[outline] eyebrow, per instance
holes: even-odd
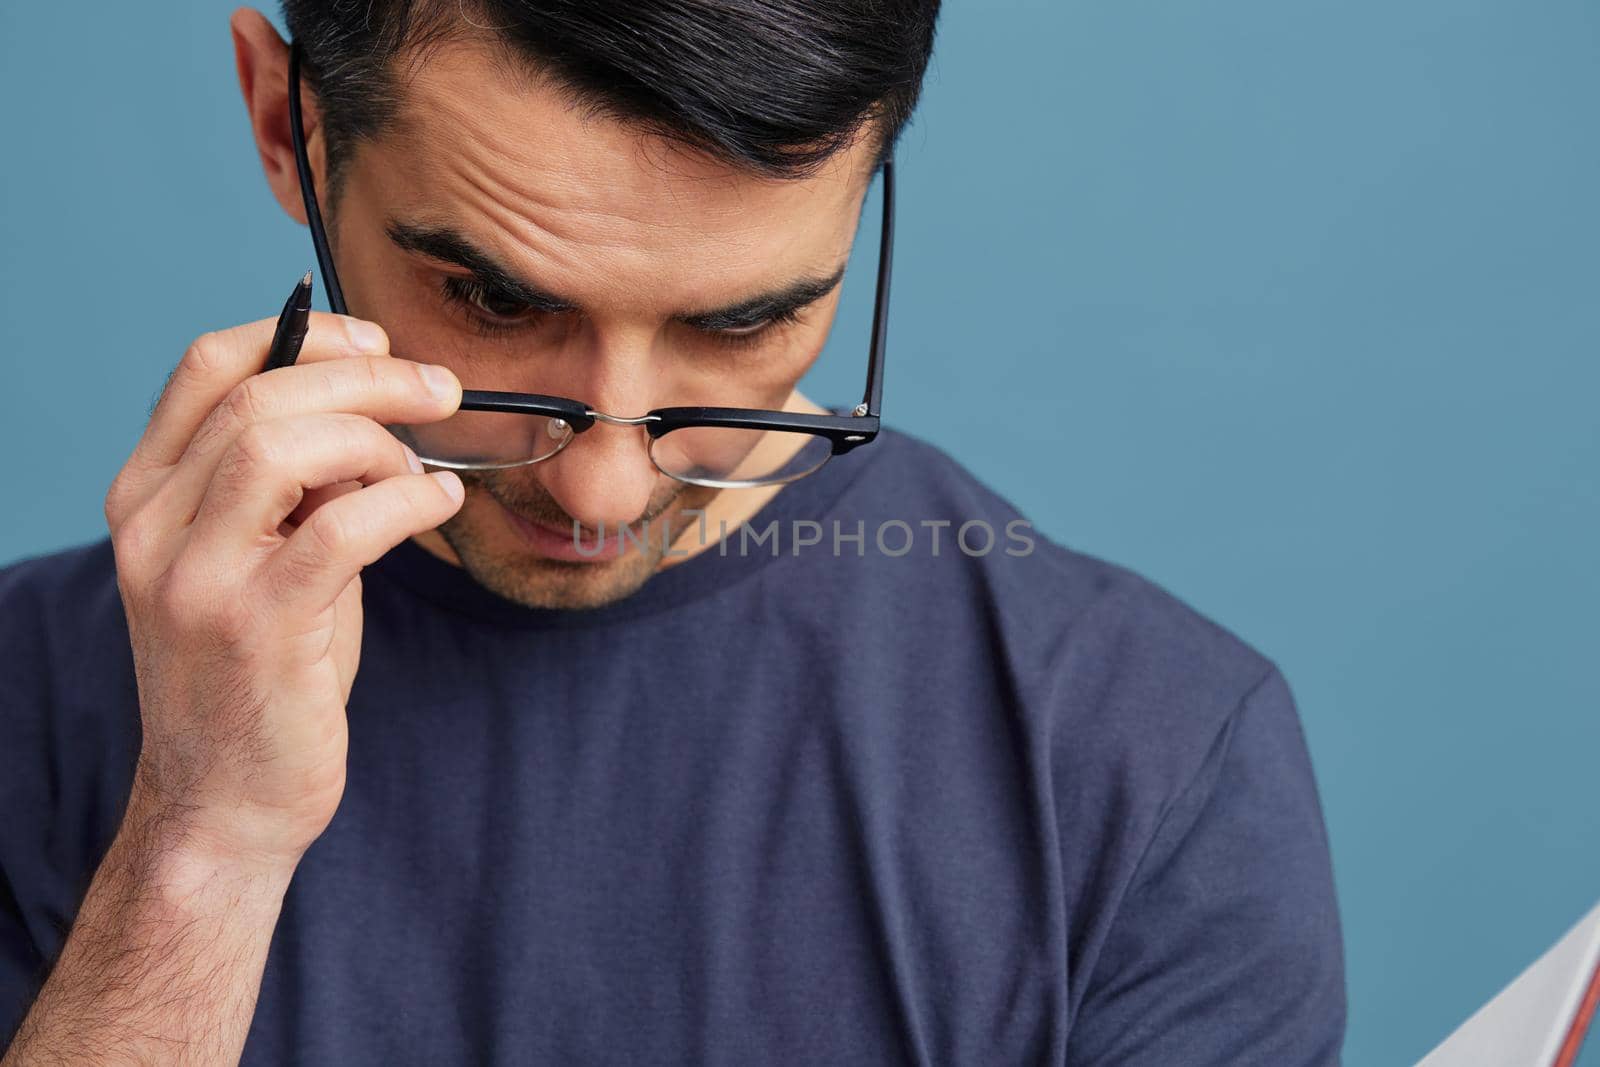
[[[418,226],[391,219],[385,226],[385,233],[398,248],[460,267],[473,275],[475,280],[500,296],[513,299],[532,310],[554,313],[581,311],[581,305],[522,279],[460,234],[445,228]],[[717,309],[679,312],[671,317],[676,321],[706,331],[728,330],[757,325],[770,319],[783,317],[806,307],[832,292],[840,284],[846,268],[842,265],[828,275],[803,277],[769,291]]]

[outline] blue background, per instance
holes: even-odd
[[[1390,0],[1182,3],[949,0],[922,113],[900,150],[902,203],[885,412],[891,422],[940,442],[1065,544],[1133,566],[1278,660],[1298,697],[1325,803],[1347,936],[1351,1064],[1411,1062],[1436,1043],[1600,899],[1600,818],[1597,814],[1600,466],[1600,208],[1600,8],[1590,0]],[[224,2],[0,5],[0,97],[8,101],[0,197],[0,453],[8,458],[0,562],[103,536],[103,493],[134,443],[167,372],[196,333],[273,314],[311,256],[308,240],[268,198],[235,85]],[[864,239],[834,340],[815,377],[821,399],[852,400],[862,373],[873,241]]]

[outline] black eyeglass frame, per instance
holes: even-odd
[[[674,407],[654,409],[639,417],[621,418],[604,414],[577,400],[540,394],[464,389],[459,410],[541,415],[565,420],[576,435],[600,421],[624,425],[642,425],[653,440],[679,428],[714,427],[805,433],[829,439],[835,457],[874,440],[879,430],[883,372],[892,263],[895,207],[892,155],[882,163],[882,217],[868,373],[862,402],[847,416],[722,407]],[[301,189],[315,251],[332,312],[348,315],[319,208],[305,142],[300,95],[301,49],[297,41],[291,45],[288,77],[291,136]]]

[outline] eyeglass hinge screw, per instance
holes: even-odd
[[[868,411],[868,406],[864,403],[857,405],[853,410],[852,415],[855,417],[861,417],[867,415]]]

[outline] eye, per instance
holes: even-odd
[[[474,331],[485,337],[510,336],[538,326],[547,313],[531,306],[472,277],[444,276],[439,284],[446,303],[456,308]]]
[[[759,343],[770,334],[775,334],[783,327],[799,321],[799,309],[788,309],[758,322],[708,330],[707,334],[718,341],[731,346],[747,346]]]
[[[492,289],[476,279],[448,275],[442,281],[444,293],[448,299],[477,313],[485,319],[498,324],[509,324],[525,321],[541,314],[538,310],[529,307],[514,296]]]

